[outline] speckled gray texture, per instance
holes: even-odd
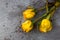
[[[36,5],[33,4],[36,3],[38,0],[0,0],[0,40],[60,40],[60,8],[58,8],[56,12],[55,13],[55,14],[52,19],[53,25],[53,30],[50,32],[46,33],[42,33],[37,30],[36,29],[36,28],[30,32],[29,33],[25,33],[21,31],[23,30],[19,29],[19,25],[21,25],[22,21],[23,23],[22,12],[20,12],[26,8],[26,6],[31,5],[33,6],[34,5],[34,7],[38,8],[44,5],[45,4],[44,0],[40,0],[39,2],[41,3]],[[49,0],[49,1],[50,1],[51,0]],[[40,5],[40,6],[39,7],[39,5]],[[42,13],[42,12],[41,11],[41,13]]]

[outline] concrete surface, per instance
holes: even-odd
[[[26,33],[22,32],[21,28],[20,30],[19,28],[19,24],[20,26],[23,21],[22,14],[22,9],[23,11],[26,7],[27,6],[31,4],[33,4],[39,0],[0,0],[0,40],[60,40],[60,8],[58,8],[56,12],[55,13],[55,14],[52,19],[53,25],[53,30],[51,32],[45,33],[41,33],[37,30],[35,29],[30,32],[31,33]],[[41,5],[41,6],[45,4],[45,2],[42,2],[45,0],[41,1],[43,0],[40,0],[40,3],[41,4],[37,5],[34,5],[35,7],[38,6],[41,7],[39,5],[40,5]],[[37,8],[38,8],[39,7],[37,7]]]

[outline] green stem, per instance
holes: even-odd
[[[45,6],[42,7],[37,10],[41,11],[46,8],[45,7]]]
[[[50,19],[52,17],[55,11],[56,10],[53,11],[45,18]]]
[[[57,8],[58,8],[59,4],[57,1],[55,5],[56,6],[55,9],[55,10],[54,10],[50,13],[49,14],[46,18],[49,19],[53,16],[54,13]]]
[[[45,6],[42,7],[38,9],[34,9],[37,10],[35,12],[41,11],[45,9]]]
[[[55,0],[58,2],[60,2],[60,0]]]
[[[48,0],[46,0],[46,11],[48,14]]]
[[[42,16],[38,18],[34,21],[32,22],[34,23],[38,21],[40,19],[46,16],[52,11],[55,9],[55,6],[53,6],[48,13],[43,14]]]
[[[38,21],[40,19],[46,16],[53,11],[57,9],[55,8],[59,8],[58,7],[60,4],[60,3],[56,2],[54,6],[51,8],[49,12],[44,14],[40,17],[38,18],[34,21],[32,22],[34,23]]]
[[[50,13],[46,18],[46,19],[50,19],[51,15]]]

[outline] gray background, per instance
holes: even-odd
[[[38,8],[43,6],[45,3],[45,1],[43,0],[38,1],[41,2],[39,4],[35,5],[33,4],[35,3],[39,0],[0,0],[0,40],[60,40],[60,8],[57,9],[52,19],[53,26],[53,30],[50,32],[46,33],[42,33],[35,29],[28,33],[25,33],[21,31],[23,30],[19,29],[19,24],[20,26],[23,21],[22,14],[22,9],[23,11],[26,7],[26,6],[30,5],[34,6],[33,5],[35,6],[34,7]],[[50,3],[50,0],[49,1]],[[52,2],[52,1],[51,0],[51,2]],[[41,12],[40,11],[40,13],[41,13]]]

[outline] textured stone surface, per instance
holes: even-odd
[[[31,4],[32,4],[32,5],[38,1],[38,0],[0,0],[0,40],[60,40],[60,8],[58,8],[56,12],[55,13],[55,14],[52,19],[53,25],[53,30],[51,32],[47,33],[41,33],[37,30],[35,29],[30,32],[31,33],[26,33],[22,32],[22,31],[23,30],[19,29],[19,25],[21,25],[21,23],[23,20],[22,16],[22,12],[20,12],[26,8],[26,6],[27,6]],[[40,3],[41,4],[33,5],[37,8],[43,6],[45,3],[46,2],[42,2],[45,0],[41,0],[39,1]],[[39,6],[39,5],[40,5],[41,6]],[[41,13],[42,13],[42,12],[41,11]],[[38,7],[37,7],[37,6],[38,6]]]

